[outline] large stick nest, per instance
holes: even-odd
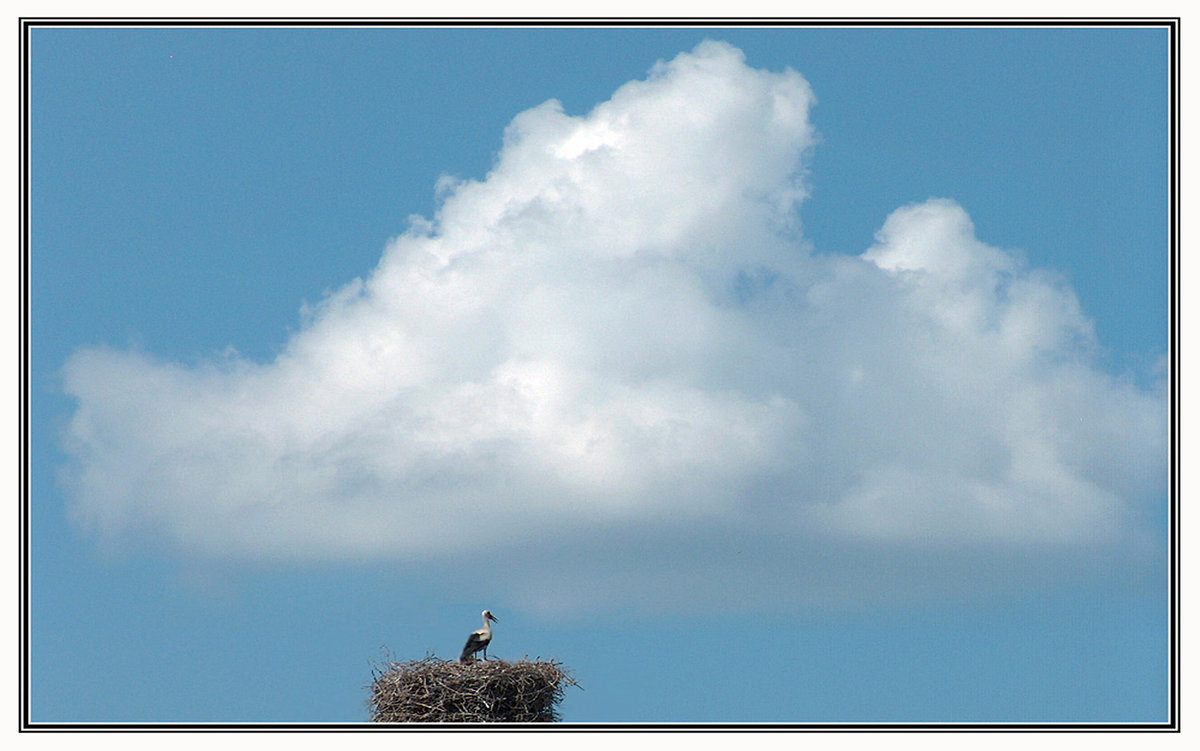
[[[533,723],[558,721],[556,705],[562,700],[565,687],[576,683],[557,663],[523,659],[514,663],[501,660],[474,661],[465,664],[426,657],[425,659],[402,663],[390,662],[374,669],[369,703],[374,722],[453,722],[470,723],[493,722]]]

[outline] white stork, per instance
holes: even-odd
[[[468,638],[460,657],[460,663],[472,662],[476,653],[482,650],[485,661],[487,657],[486,651],[492,637],[491,627],[489,621],[499,621],[489,610],[482,611],[483,627],[471,633]]]

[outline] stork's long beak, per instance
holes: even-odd
[[[493,621],[497,621],[498,623],[498,618],[497,618],[489,612],[488,617],[488,618]]]

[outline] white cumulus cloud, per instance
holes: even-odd
[[[187,553],[244,558],[444,560],[470,550],[510,551],[515,561],[532,539],[575,539],[575,566],[612,569],[610,541],[662,529],[671,561],[720,560],[711,579],[729,591],[745,588],[752,571],[776,570],[769,586],[786,589],[774,564],[792,548],[826,551],[821,570],[837,570],[837,551],[979,545],[994,549],[1118,544],[1141,535],[1148,511],[1165,493],[1167,438],[1165,396],[1104,372],[1090,322],[1063,280],[977,238],[965,209],[941,198],[896,209],[861,256],[819,255],[802,238],[798,219],[806,155],[814,144],[813,93],[799,73],[755,70],[729,44],[706,42],[625,85],[585,116],[570,116],[553,100],[514,117],[493,170],[482,180],[440,183],[441,209],[389,243],[377,268],[305,311],[304,325],[269,363],[230,357],[196,367],[164,362],[144,353],[95,347],[80,350],[64,365],[64,387],[78,402],[66,434],[73,514],[103,536],[154,535]],[[755,551],[753,565],[741,571],[731,559],[730,539]],[[657,587],[658,571],[630,576]]]

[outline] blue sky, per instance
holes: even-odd
[[[362,722],[372,659],[454,656],[485,606],[498,614],[494,655],[564,661],[585,689],[569,691],[561,712],[571,722],[737,721],[1158,722],[1167,720],[1166,510],[1167,34],[1164,29],[393,29],[34,29],[31,44],[31,718],[35,721]]]

